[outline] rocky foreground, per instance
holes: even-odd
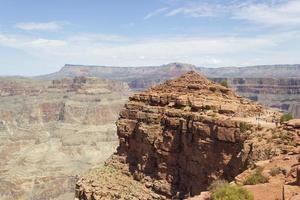
[[[35,200],[44,200],[55,199],[65,200],[74,198],[74,184],[77,179],[75,175],[104,162],[115,150],[118,143],[115,124],[118,114],[126,100],[129,91],[127,84],[95,78],[75,77],[49,81],[10,77],[0,79],[0,200],[22,200],[26,199]]]
[[[190,72],[177,79],[172,80],[152,88],[137,95],[132,96],[121,112],[117,125],[117,130],[119,138],[119,146],[117,152],[106,162],[105,166],[92,169],[79,180],[76,185],[76,198],[82,200],[115,199],[183,199],[194,197],[198,199],[210,199],[210,192],[203,193],[217,180],[226,180],[235,184],[244,184],[249,176],[259,168],[261,173],[268,177],[268,181],[247,187],[254,195],[255,199],[259,200],[269,196],[275,199],[281,199],[283,195],[287,199],[296,198],[300,194],[299,187],[293,187],[297,180],[295,173],[288,174],[292,166],[297,163],[296,155],[300,153],[300,138],[299,121],[295,121],[280,125],[276,123],[282,114],[276,111],[267,109],[235,94],[232,90],[208,80],[204,77],[194,72]],[[275,173],[271,173],[274,167],[282,167]],[[275,186],[262,184],[272,184],[276,182]]]

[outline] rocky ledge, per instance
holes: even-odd
[[[93,169],[81,178],[76,186],[76,198],[85,200],[102,199],[181,199],[197,195],[206,190],[213,181],[221,179],[233,181],[235,177],[250,167],[257,161],[269,159],[274,156],[289,152],[299,153],[299,135],[299,131],[290,128],[285,138],[273,137],[285,131],[285,127],[276,127],[275,121],[279,120],[280,113],[272,110],[268,110],[257,104],[236,95],[232,90],[210,81],[204,77],[194,72],[190,72],[177,79],[168,81],[139,94],[132,96],[121,112],[117,124],[119,140],[119,146],[117,152],[107,162],[105,167]]]

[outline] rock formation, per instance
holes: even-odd
[[[137,179],[141,179],[143,175],[155,177],[165,183],[169,188],[154,186],[157,192],[169,196],[179,193],[194,195],[206,189],[213,180],[221,177],[232,178],[245,167],[249,152],[243,151],[243,142],[246,138],[246,134],[241,132],[238,122],[230,118],[239,117],[250,117],[262,112],[262,108],[247,102],[241,103],[241,99],[228,89],[214,84],[196,73],[192,72],[176,80],[168,82],[164,85],[158,86],[144,93],[132,97],[130,102],[126,104],[126,109],[121,112],[118,123],[118,133],[120,140],[119,154],[128,155],[127,159],[131,168]]]
[[[223,179],[231,181],[239,174],[257,161],[270,158],[276,154],[281,154],[284,150],[284,145],[276,144],[276,140],[271,139],[273,134],[277,133],[275,125],[272,121],[278,120],[280,114],[275,111],[265,109],[261,106],[254,103],[235,94],[232,90],[212,82],[195,72],[190,72],[177,79],[168,81],[139,94],[133,95],[120,113],[117,125],[119,140],[118,152],[107,162],[105,169],[98,168],[89,172],[76,184],[76,197],[83,200],[98,199],[113,199],[117,196],[122,199],[166,199],[175,198],[180,199],[200,194],[201,191],[205,191],[214,180]],[[286,139],[288,142],[290,137],[298,137],[296,132],[292,132]],[[144,192],[139,193],[130,185],[135,185]],[[115,172],[110,175],[105,174],[106,169]],[[298,143],[289,145],[293,150]],[[124,180],[124,183],[119,183],[115,179]]]

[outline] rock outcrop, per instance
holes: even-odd
[[[278,153],[280,154],[284,149],[279,148],[272,139],[272,129],[276,130],[274,120],[279,120],[279,112],[265,109],[261,106],[254,103],[235,94],[232,90],[212,82],[195,72],[190,72],[177,79],[168,81],[139,94],[133,95],[120,113],[120,117],[117,123],[119,145],[117,153],[107,162],[106,166],[120,172],[118,176],[122,176],[139,181],[135,183],[148,189],[144,194],[157,195],[154,199],[184,198],[200,194],[201,191],[205,191],[214,180],[223,179],[230,181],[236,176],[259,160],[267,159]],[[113,182],[118,185],[112,178],[105,175],[97,176],[96,170],[90,170],[76,185],[76,197],[80,199],[109,199],[115,196],[120,196],[122,189],[115,189],[107,190],[107,188],[116,188],[117,186],[107,186]],[[152,199],[147,196],[140,196],[134,195],[128,199]],[[261,131],[269,128],[269,134],[263,135]]]
[[[157,192],[170,197],[177,193],[194,195],[204,190],[217,178],[231,179],[246,166],[250,149],[244,149],[243,143],[247,137],[246,133],[241,131],[240,123],[234,120],[234,117],[252,117],[262,112],[262,108],[238,97],[231,90],[213,83],[196,73],[191,72],[178,79],[156,87],[144,93],[131,97],[131,101],[126,104],[126,108],[121,112],[118,124],[118,134],[120,139],[119,154],[126,156],[131,169],[137,179],[141,179],[145,176],[155,177],[162,182],[153,186]]]

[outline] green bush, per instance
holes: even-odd
[[[225,183],[224,182],[214,186],[214,187],[212,191],[212,200],[252,200],[254,199],[252,194],[247,190],[246,189],[239,186],[229,185],[231,184]]]
[[[218,187],[221,185],[226,184],[227,184],[229,183],[225,180],[214,180],[208,188],[208,190],[213,191]]]
[[[290,120],[294,118],[293,117],[291,114],[285,114],[283,115],[282,115],[280,120],[281,122],[285,122]]]
[[[262,169],[256,169],[258,170],[254,170],[256,171],[246,179],[243,184],[246,185],[254,185],[262,183],[264,183],[268,182],[268,178],[262,175]]]
[[[280,167],[274,167],[276,168],[272,168],[270,171],[270,175],[272,176],[275,176],[281,173],[282,171]]]
[[[252,126],[249,124],[245,122],[240,122],[240,132],[242,133],[246,132],[246,131],[251,129]]]
[[[228,88],[229,87],[228,84],[227,80],[223,80],[220,84],[225,87]]]

